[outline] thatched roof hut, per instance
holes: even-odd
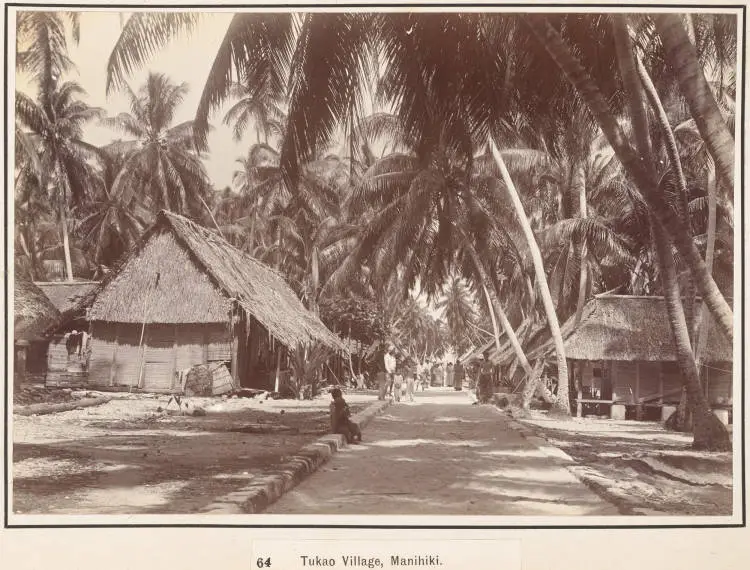
[[[307,310],[279,273],[235,248],[215,233],[173,213],[162,211],[125,261],[102,283],[88,316],[92,324],[92,374],[106,374],[110,382],[148,388],[155,382],[160,390],[172,389],[172,374],[195,364],[231,363],[233,378],[243,382],[255,374],[256,364],[253,355],[275,351],[274,341],[291,348],[319,341],[334,350],[346,351],[344,343],[326,327],[315,314]]]
[[[79,280],[75,281],[35,282],[61,314],[63,322],[83,317],[85,316],[85,307],[90,306],[95,297],[95,293],[99,285],[98,281]]]
[[[59,312],[41,289],[28,280],[16,277],[15,281],[14,302],[14,337],[16,341],[30,341],[40,338],[46,331],[57,323],[61,316]]]
[[[636,296],[609,295],[595,297],[586,305],[581,323],[576,329],[570,328],[565,336],[565,349],[567,358],[581,360],[676,361],[675,349],[664,298],[653,296]],[[705,355],[705,362],[729,362],[733,360],[732,345],[721,333],[711,318]],[[702,304],[696,303],[696,315]]]
[[[231,302],[235,301],[262,324],[276,338],[288,347],[320,341],[335,349],[343,349],[343,343],[312,312],[308,311],[279,273],[237,249],[215,233],[171,212],[161,211],[155,223],[142,238],[140,247],[118,273],[104,284],[90,310],[89,319],[113,322],[142,323],[194,323],[226,321]],[[167,293],[144,304],[143,293],[153,289]],[[156,247],[143,247],[149,243]]]

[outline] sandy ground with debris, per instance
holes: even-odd
[[[568,420],[547,417],[543,412],[531,411],[532,418],[518,420],[567,453],[580,464],[573,468],[578,476],[618,505],[623,514],[720,516],[732,514],[732,452],[713,453],[690,450],[693,435],[667,431],[661,423],[587,418],[572,418]]]
[[[87,514],[194,513],[220,496],[244,486],[253,478],[266,473],[299,449],[329,430],[328,406],[331,398],[327,394],[311,401],[275,400],[240,398],[187,398],[188,407],[179,412],[174,402],[167,407],[168,395],[84,392],[88,394],[115,396],[113,400],[103,405],[45,415],[13,417],[12,505],[14,512],[29,514]],[[347,393],[346,398],[355,413],[376,399],[375,393]],[[194,408],[203,408],[207,413],[202,416],[191,415]]]

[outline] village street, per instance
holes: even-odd
[[[345,448],[317,472],[265,511],[271,514],[364,514],[544,516],[549,515],[618,515],[616,507],[599,497],[582,483],[565,467],[569,460],[555,448],[530,442],[512,428],[510,419],[492,405],[472,406],[467,392],[440,389],[416,393],[415,402],[395,403],[366,428],[363,443]]]

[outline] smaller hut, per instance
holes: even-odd
[[[19,385],[27,380],[27,362],[33,346],[46,343],[45,333],[59,322],[61,316],[59,312],[46,296],[42,290],[31,282],[16,276],[14,290],[14,385]],[[28,379],[33,379],[33,376],[29,375]]]
[[[73,386],[83,384],[86,379],[88,332],[88,324],[86,320],[86,311],[93,301],[99,282],[84,280],[71,281],[37,282],[36,284],[56,307],[61,315],[59,322],[49,333],[46,338],[47,342],[38,344],[34,349],[33,359],[28,362],[29,372],[43,378],[46,386]]]

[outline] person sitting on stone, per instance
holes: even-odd
[[[356,422],[351,421],[351,412],[348,405],[344,399],[340,389],[335,388],[330,392],[333,400],[330,405],[331,413],[331,420],[333,432],[344,435],[348,443],[361,442],[362,438],[360,427]]]

